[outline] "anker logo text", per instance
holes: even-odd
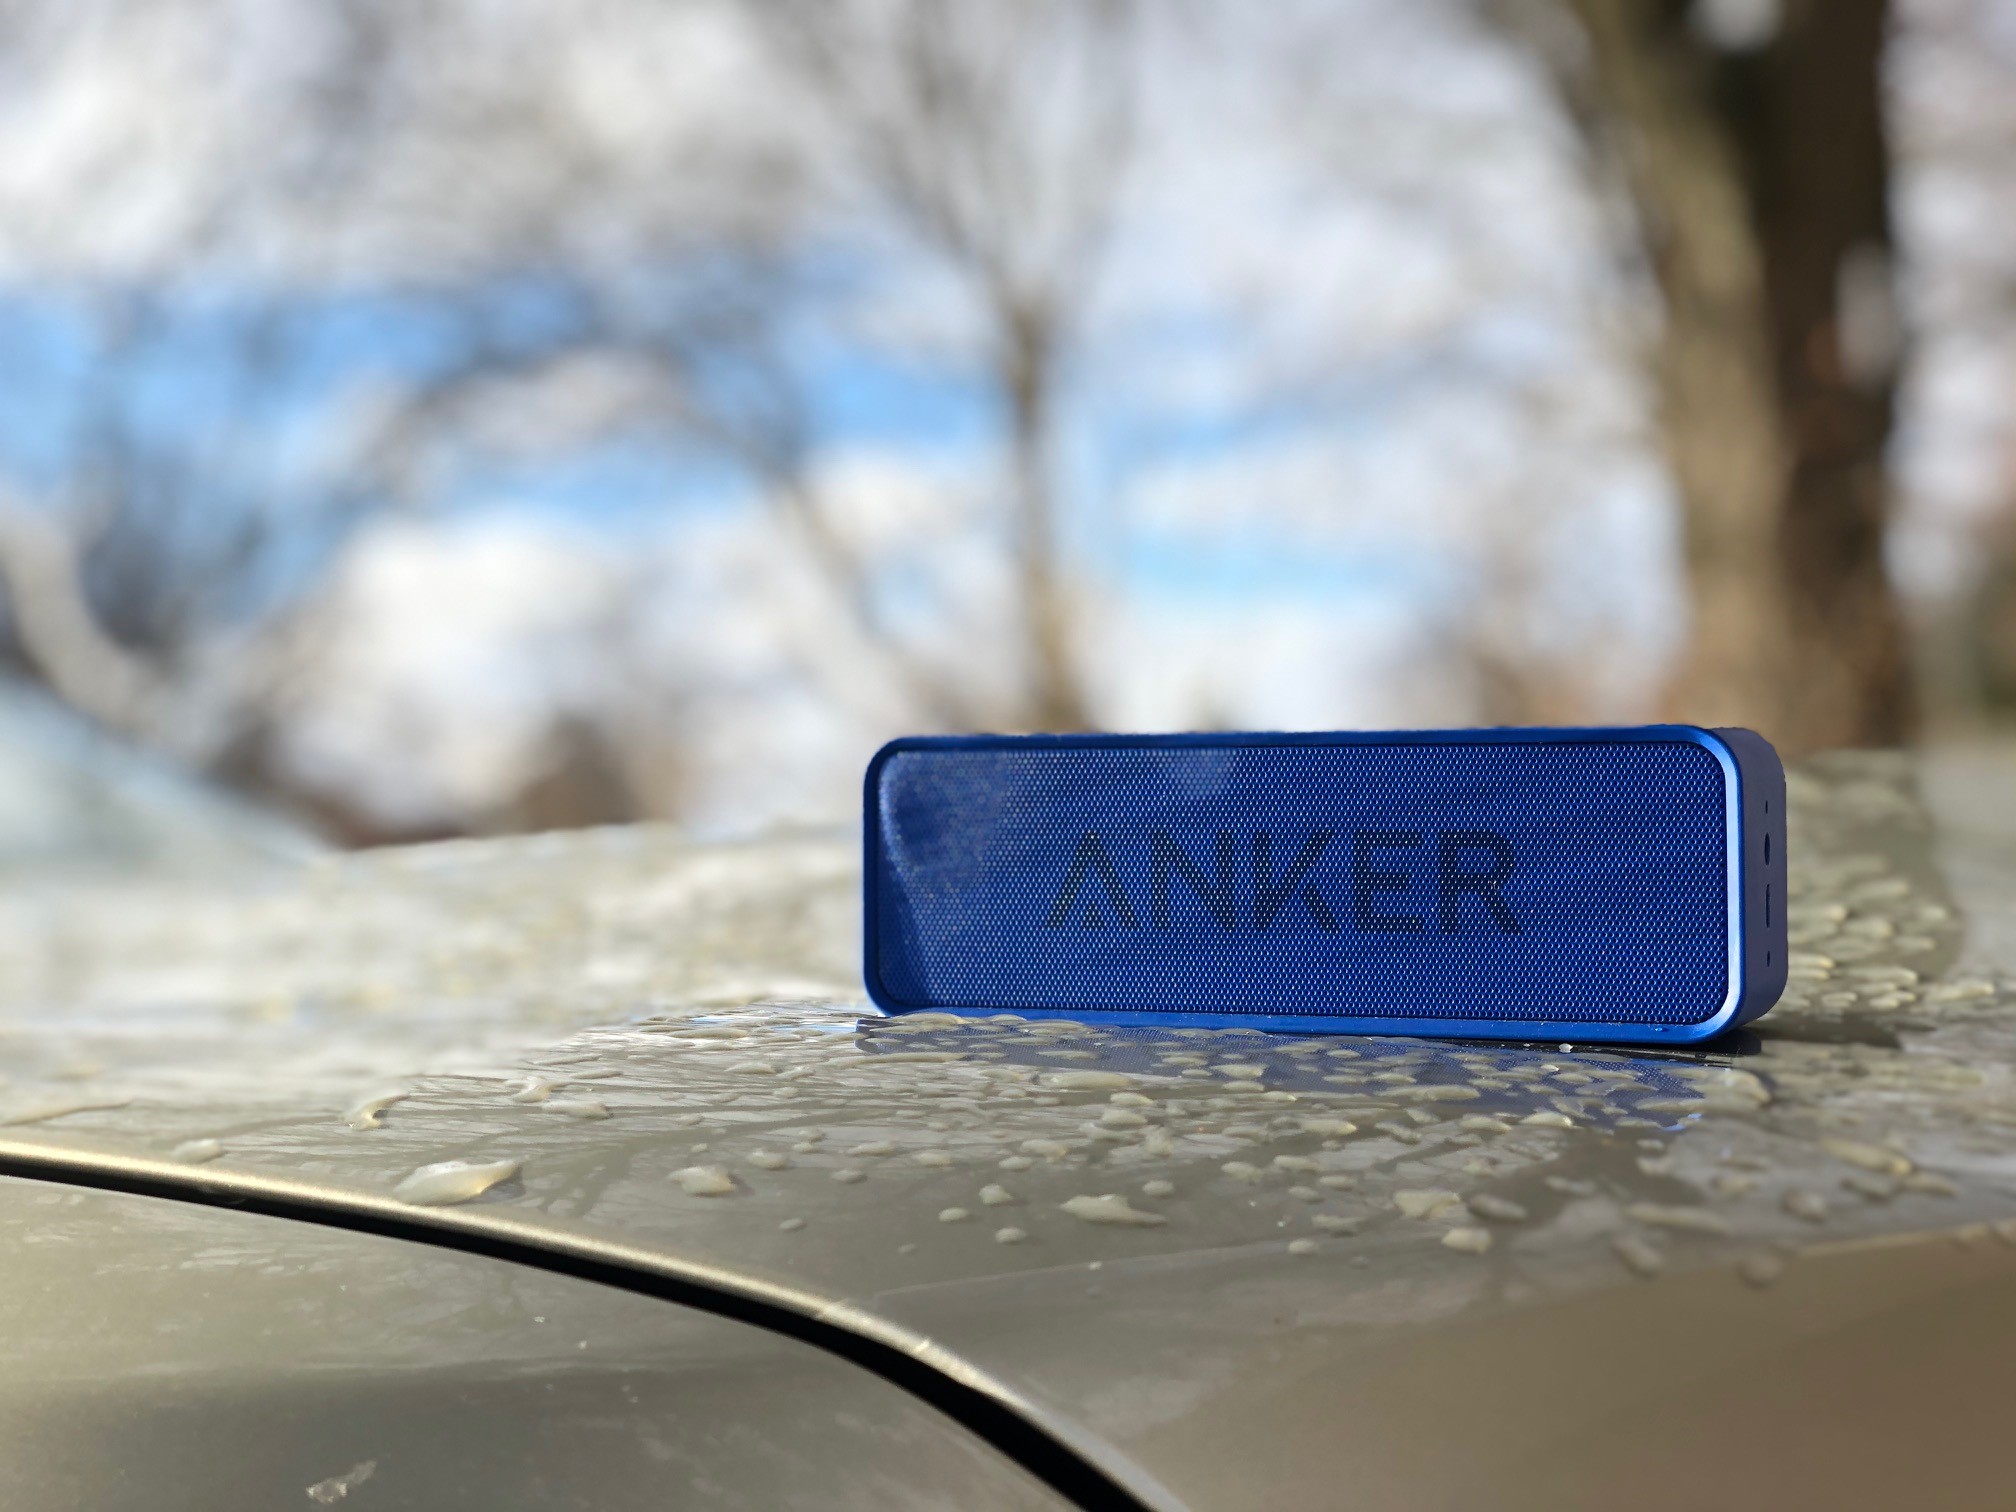
[[[1096,831],[1080,836],[1045,920],[1048,927],[1141,927],[1172,928],[1172,887],[1179,880],[1223,930],[1264,930],[1298,907],[1319,930],[1335,932],[1342,928],[1338,913],[1312,876],[1336,837],[1331,831],[1317,830],[1292,851],[1263,830],[1250,835],[1251,890],[1239,889],[1239,838],[1231,832],[1216,833],[1210,874],[1164,830],[1153,830],[1146,839],[1149,878],[1145,912],[1126,888],[1113,850]],[[1488,830],[1426,832],[1405,830],[1356,830],[1349,837],[1347,916],[1352,927],[1365,931],[1455,933],[1485,923],[1505,934],[1518,933],[1518,924],[1501,891],[1514,873],[1514,851],[1508,839]],[[1435,902],[1434,918],[1404,909],[1397,900],[1426,868],[1432,868]]]

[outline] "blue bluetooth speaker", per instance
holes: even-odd
[[[1786,976],[1784,778],[1774,750],[1751,731],[1659,728],[1372,733],[912,738],[883,747],[865,776],[864,973],[870,998],[886,1012],[1007,1013],[1138,1024],[1668,1044],[1698,1041],[1762,1015],[1780,995]]]

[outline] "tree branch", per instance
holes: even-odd
[[[157,674],[104,632],[83,594],[74,544],[58,526],[10,499],[0,498],[0,575],[17,636],[30,660],[58,697],[103,726],[139,743],[151,744],[158,738],[165,690]]]

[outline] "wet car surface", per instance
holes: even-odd
[[[43,1182],[96,1171],[320,1204],[645,1269],[879,1342],[1033,1422],[1150,1506],[1610,1506],[1627,1489],[1636,1505],[1977,1504],[2006,1496],[1997,1418],[2016,1381],[2015,851],[1997,813],[1998,771],[1842,754],[1790,774],[1792,987],[1757,1032],[1689,1054],[1322,1037],[865,1014],[854,974],[854,844],[844,835],[700,848],[648,829],[357,856],[196,887],[80,886],[0,916],[5,1012],[0,1168]]]

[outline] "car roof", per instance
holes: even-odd
[[[807,832],[744,845],[697,846],[648,828],[322,859],[287,881],[74,892],[1,911],[11,1085],[0,1094],[0,1166],[294,1203],[649,1269],[903,1350],[1045,1428],[1153,1505],[1238,1505],[1285,1499],[1344,1469],[1455,1494],[1490,1478],[1507,1506],[1570,1483],[1532,1458],[1533,1444],[1577,1441],[1571,1418],[1447,1436],[1452,1402],[1516,1402],[1527,1379],[1626,1422],[1655,1421],[1674,1346],[1722,1340],[1693,1374],[1739,1396],[1760,1340],[1847,1336],[1877,1314],[2006,1280],[2016,1256],[2003,1170],[2016,1139],[2016,1101],[2001,1063],[2016,1004],[1997,938],[2016,876],[2007,839],[1979,820],[1982,770],[1870,754],[1825,758],[1791,774],[1793,989],[1755,1036],[1690,1055],[921,1017],[887,1020],[863,1010],[851,960],[856,858],[847,837]],[[1991,1329],[1950,1360],[1963,1382]]]

